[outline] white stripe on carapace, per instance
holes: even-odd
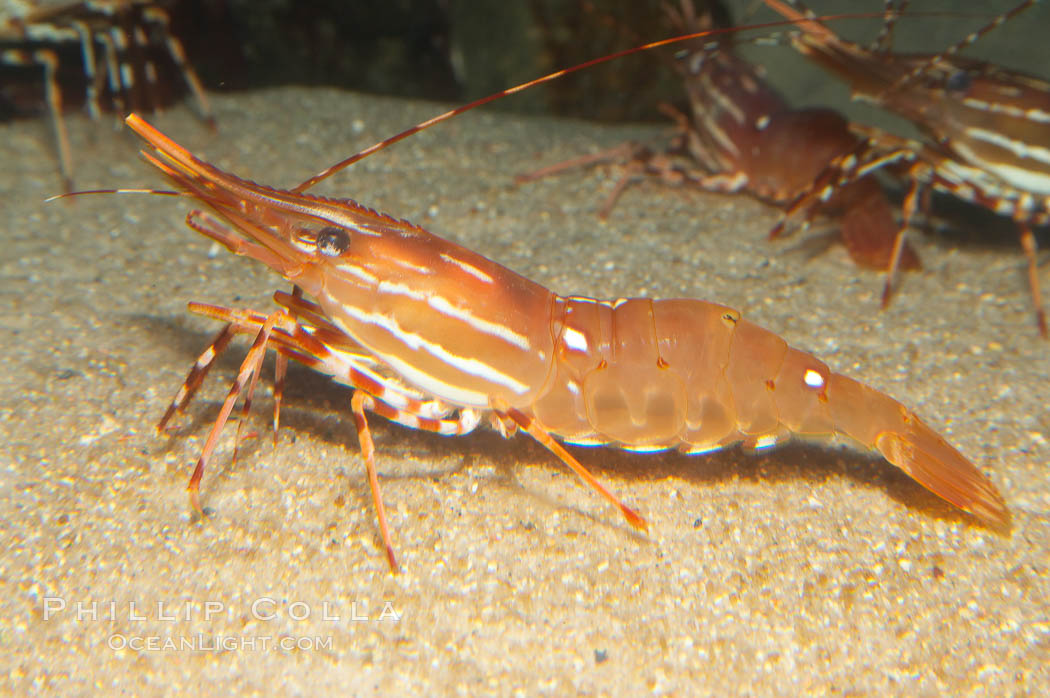
[[[944,159],[937,163],[934,172],[936,181],[954,187],[964,183],[972,183],[983,192],[998,191],[1002,182],[987,171],[966,164],[959,159]]]
[[[499,338],[527,352],[531,347],[529,340],[523,335],[512,330],[504,325],[477,317],[465,309],[455,307],[448,300],[441,296],[421,292],[401,283],[383,281],[378,284],[377,290],[381,293],[390,293],[426,303],[440,313],[464,322],[474,329],[485,334]]]
[[[439,395],[441,400],[460,405],[467,405],[482,408],[488,407],[488,396],[483,393],[463,389],[446,383],[418,370],[414,366],[394,357],[384,357],[388,365],[403,378],[405,383],[411,383],[411,390],[420,389],[434,395]],[[346,331],[343,323],[337,320],[336,324]],[[345,382],[338,377],[335,379],[340,382]]]
[[[354,306],[343,304],[342,309],[346,314],[363,323],[381,328],[412,350],[422,350],[468,375],[480,378],[505,387],[517,394],[524,394],[529,390],[529,386],[477,359],[455,355],[440,345],[426,339],[418,334],[406,331],[392,318],[380,313],[367,312]],[[449,385],[425,373],[396,357],[379,353],[385,361],[425,391],[449,400],[482,407],[488,406],[488,399],[484,394]],[[335,323],[352,336],[350,328],[345,327],[341,318],[336,318]],[[470,394],[474,399],[464,400],[456,395]]]
[[[1030,158],[1043,163],[1050,163],[1050,148],[1042,145],[1026,143],[1020,140],[1010,138],[999,132],[971,127],[966,129],[966,134],[981,141],[996,145],[1022,158]]]
[[[323,364],[334,381],[349,387],[356,387],[351,378],[351,370],[363,375],[378,384],[383,386],[385,393],[376,396],[394,408],[405,409],[411,401],[420,402],[425,398],[424,394],[408,386],[402,386],[383,377],[366,366],[361,365],[355,360],[350,358],[343,352],[329,349],[330,354],[324,357]]]
[[[370,273],[358,264],[352,263],[338,263],[334,265],[339,271],[355,277],[360,280],[370,285],[380,285],[378,277]]]
[[[336,208],[323,207],[323,215],[318,215],[317,205],[304,205],[292,202],[285,202],[287,206],[325,222],[344,228],[350,232],[375,237],[383,237],[384,233],[358,224],[354,217]]]
[[[1046,111],[1036,108],[1026,109],[1002,103],[993,103],[973,98],[965,98],[962,103],[967,106],[978,110],[1002,114],[1037,122],[1050,123],[1050,114]]]
[[[438,395],[441,399],[457,405],[484,408],[489,407],[489,398],[487,394],[451,385],[419,370],[413,365],[394,357],[385,357],[390,367],[404,377],[408,381],[432,394]]]
[[[487,273],[476,267],[457,258],[451,256],[445,253],[441,253],[440,257],[446,261],[458,267],[467,273],[485,283],[493,283],[493,277]]]
[[[1027,191],[1050,194],[1050,177],[1044,174],[1040,174],[1030,169],[992,162],[977,156],[961,142],[953,142],[953,147],[971,162],[981,162],[990,170],[1012,184]],[[1027,144],[992,131],[970,128],[966,134],[976,139],[1004,149],[1020,158],[1028,158],[1045,165],[1050,163],[1050,148]]]
[[[434,295],[427,298],[427,303],[437,311],[463,321],[470,325],[474,329],[486,334],[499,338],[527,352],[531,347],[529,340],[523,335],[512,330],[505,325],[480,318],[473,315],[467,310],[454,307],[443,297]]]
[[[441,420],[449,414],[451,407],[440,400],[426,400],[426,394],[396,378],[383,376],[358,362],[361,356],[326,347],[329,353],[322,360],[322,364],[334,381],[352,387],[357,387],[350,378],[351,370],[357,371],[383,387],[383,392],[375,397],[394,409],[407,410],[418,417],[430,419]]]
[[[718,143],[724,151],[734,156],[739,156],[740,152],[736,144],[719,125],[717,120],[710,114],[705,114],[702,120],[704,124],[705,129]]]
[[[1024,191],[1031,192],[1043,196],[1050,195],[1050,176],[1038,174],[1029,169],[1000,164],[987,164],[988,169],[1015,188]],[[985,189],[985,193],[995,193],[995,188]]]
[[[723,111],[728,114],[733,121],[737,124],[743,124],[745,120],[745,116],[743,110],[711,80],[707,74],[701,76],[701,84],[705,92],[709,98],[713,98],[717,105]],[[707,111],[710,115],[711,110]]]
[[[422,275],[432,275],[435,273],[433,268],[428,266],[417,265],[405,259],[394,257],[389,259],[390,262],[399,266],[416,272]]]

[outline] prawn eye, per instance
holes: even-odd
[[[316,246],[319,253],[324,256],[335,257],[339,256],[345,252],[350,246],[350,235],[344,230],[335,226],[330,226],[322,229],[318,234],[316,240]]]
[[[958,93],[964,93],[968,91],[972,85],[972,80],[969,74],[962,70],[958,70],[948,77],[946,84],[946,88],[949,92]]]

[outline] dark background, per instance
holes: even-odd
[[[172,26],[209,91],[232,91],[282,85],[316,85],[456,103],[469,101],[546,73],[625,48],[676,34],[663,9],[664,1],[677,5],[680,0],[285,0],[165,0],[157,3],[171,14]],[[663,57],[652,51],[593,68],[498,102],[494,108],[530,113],[549,113],[606,121],[663,121],[657,106],[662,102],[682,103],[684,90],[666,60],[674,49],[663,49]],[[771,29],[742,35],[739,50],[769,70],[769,81],[798,104],[829,105],[844,110],[850,118],[886,125],[881,114],[850,104],[846,89],[783,45],[753,46],[745,37],[770,36]],[[893,44],[897,50],[929,52],[942,49],[985,22],[988,16],[1014,6],[1017,1],[915,0],[908,9],[911,13],[954,12],[957,16],[913,16],[900,21]],[[1043,28],[1050,26],[1050,10],[1044,2],[986,37],[966,53],[1039,75],[1048,61]],[[0,66],[0,115],[39,114],[43,103],[39,70]],[[83,104],[83,73],[76,45],[62,50],[62,81],[67,110]],[[744,24],[779,19],[758,0],[728,0],[717,11],[728,22]],[[883,0],[811,0],[817,13],[882,12]],[[882,21],[873,18],[834,22],[833,29],[848,37],[869,42],[878,32]],[[173,67],[158,61],[171,102],[184,91]],[[0,33],[0,49],[13,45],[12,37]],[[698,8],[712,5],[715,0],[693,0]]]
[[[179,0],[172,8],[175,26],[210,89],[240,89],[282,84],[333,85],[357,90],[455,102],[468,101],[550,72],[614,51],[676,34],[663,10],[664,1],[677,5],[679,0],[319,0]],[[502,108],[526,112],[546,112],[608,121],[661,119],[656,104],[682,99],[679,80],[653,52],[587,70],[503,101]],[[967,53],[1039,75],[1048,61],[1041,28],[1050,26],[1050,11],[1043,3],[983,39]],[[825,76],[783,46],[744,46],[741,50],[771,71],[771,81],[799,102],[816,103],[848,99],[846,93]],[[917,17],[900,20],[895,37],[897,50],[931,52],[949,45],[985,22],[975,17]],[[1016,0],[972,1],[914,0],[910,12],[963,12],[988,16],[1017,5]],[[758,0],[728,0],[717,10],[739,25],[780,18]],[[817,13],[882,12],[882,0],[810,0]],[[857,40],[871,41],[882,24],[877,18],[835,22],[835,30]],[[709,0],[693,0],[698,9],[714,4]]]

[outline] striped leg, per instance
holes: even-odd
[[[126,39],[129,54],[125,59],[129,66],[128,72],[132,75],[132,88],[137,97],[138,109],[157,113],[161,112],[161,102],[159,92],[157,67],[149,57],[150,42],[145,30],[139,24],[134,24],[125,29]]]
[[[437,401],[422,401],[406,395],[397,382],[382,377],[363,366],[356,367],[350,353],[329,349],[296,321],[293,327],[277,327],[267,339],[277,347],[279,358],[290,356],[310,367],[356,388],[351,401],[363,460],[365,464],[386,556],[392,571],[397,572],[398,568],[382,498],[374,456],[375,448],[365,414],[367,410],[407,427],[426,430],[443,435],[460,435],[472,431],[480,421],[480,414],[476,410],[462,409],[456,419],[439,419],[429,415],[445,414],[449,409]],[[191,309],[200,312],[207,309],[206,314],[232,320],[228,325],[235,332],[248,332],[261,316],[248,310],[238,314],[228,309],[191,304]],[[296,295],[281,294],[289,305],[309,311],[317,307]],[[277,427],[281,389],[275,386],[275,431]],[[244,385],[244,369],[230,395]],[[278,386],[283,383],[283,371],[279,370]],[[252,388],[258,372],[252,376]],[[388,402],[396,402],[401,408],[393,406]],[[246,397],[245,412],[250,405]]]
[[[476,427],[480,419],[479,412],[469,409],[461,410],[457,419],[451,420],[440,420],[424,418],[393,408],[377,399],[363,390],[359,389],[354,391],[351,401],[351,407],[355,420],[362,457],[365,464],[386,556],[392,571],[396,573],[399,569],[394,552],[381,493],[374,455],[375,449],[365,413],[367,410],[408,427],[426,430],[445,435],[468,433]]]
[[[529,172],[515,176],[515,184],[520,184],[545,178],[565,172],[573,169],[589,167],[595,165],[621,161],[633,158],[642,146],[632,143],[626,143],[594,153],[576,157]]]
[[[157,424],[158,432],[163,431],[173,416],[181,414],[200,387],[215,361],[228,347],[231,340],[238,334],[257,333],[266,324],[267,316],[250,310],[239,310],[199,303],[191,302],[188,307],[193,312],[225,321],[226,325],[216,334],[212,341],[200,355],[191,369],[176,395]],[[284,337],[284,349],[296,344],[290,334],[296,327],[294,321],[289,320],[288,327],[276,327],[272,330],[277,336],[270,336],[270,342],[278,345],[277,360],[275,369],[274,408],[274,424],[275,438],[279,423],[280,406],[282,402],[288,355],[281,352],[282,344],[277,341],[277,337]],[[250,406],[251,394],[255,384],[254,379],[243,412],[248,413]]]
[[[907,242],[907,233],[921,197],[927,193],[932,174],[930,166],[909,146],[899,144],[888,149],[879,149],[872,135],[868,133],[867,140],[852,152],[834,159],[815,181],[813,187],[795,200],[786,210],[769,234],[770,240],[780,236],[790,221],[802,216],[801,228],[806,229],[819,208],[852,185],[858,184],[867,176],[880,169],[907,164],[907,171],[900,176],[909,182],[909,189],[904,200],[901,223],[893,239],[884,271],[885,277],[881,301],[882,309],[888,308],[896,278],[900,270],[921,268],[921,264]]]
[[[95,39],[103,46],[104,55],[105,74],[108,82],[108,86],[115,109],[119,114],[127,113],[127,104],[122,87],[120,61],[118,57],[118,49],[114,37],[104,32],[100,32],[95,35]]]
[[[801,225],[804,230],[812,219],[812,211],[829,200],[840,190],[847,185],[877,170],[902,162],[914,161],[917,155],[908,147],[900,147],[871,157],[869,143],[864,143],[854,151],[831,161],[820,176],[814,181],[814,186],[789,205],[769,235],[770,239],[780,237],[791,220],[803,216]]]
[[[232,385],[209,434],[193,472],[187,488],[189,492],[191,507],[203,518],[203,510],[199,502],[199,485],[207,462],[228,419],[234,405],[245,385],[260,369],[275,323],[288,317],[283,309],[275,312],[268,316],[257,334],[252,346],[241,365],[237,378]]]
[[[617,507],[630,525],[644,531],[648,530],[648,524],[642,516],[624,504],[544,429],[528,416],[518,410],[503,404],[496,403],[493,407],[500,419],[508,419],[535,439],[555,455],[564,463],[582,480],[613,505]]]
[[[937,148],[881,132],[876,129],[854,125],[852,130],[865,138],[869,147],[869,155],[859,152],[834,160],[811,190],[794,202],[771,233],[774,237],[782,230],[787,220],[800,211],[805,211],[828,199],[846,184],[878,169],[896,165],[906,166],[906,170],[897,174],[910,183],[902,209],[902,223],[896,240],[883,292],[882,302],[884,309],[891,297],[896,270],[905,266],[901,254],[905,244],[905,232],[920,205],[928,213],[930,192],[934,190],[945,193],[1003,215],[1011,215],[1018,228],[1019,240],[1026,259],[1029,286],[1039,331],[1042,337],[1048,338],[1047,319],[1041,296],[1036,257],[1037,245],[1030,226],[1047,223],[1050,197],[1037,198],[1032,193],[1016,189],[1001,181],[991,181],[981,169],[970,165]]]
[[[78,36],[80,40],[83,65],[86,82],[86,96],[89,113],[92,119],[98,120],[101,114],[99,99],[99,93],[100,83],[96,71],[97,64],[94,49],[94,39],[91,29],[86,22],[77,20],[71,22],[71,26]]]
[[[619,198],[628,186],[647,174],[646,164],[652,155],[648,149],[640,145],[629,142],[599,152],[573,158],[530,172],[515,176],[515,183],[519,184],[560,174],[569,170],[613,162],[624,164],[624,171],[597,211],[600,219],[607,219]]]
[[[228,322],[215,336],[211,342],[198,358],[191,369],[175,397],[170,404],[156,426],[158,432],[164,431],[171,418],[176,414],[182,412],[199,388],[215,360],[228,346],[233,337],[238,333],[233,322]]]
[[[187,58],[182,44],[175,36],[170,33],[170,23],[168,15],[165,11],[158,7],[150,6],[143,10],[143,18],[152,26],[157,27],[163,37],[168,54],[178,69],[197,103],[201,118],[207,123],[210,129],[216,130],[216,123],[209,102],[200,80]]]
[[[138,60],[140,48],[136,40],[134,28],[129,25],[120,25],[126,16],[121,17],[111,16],[107,19],[109,25],[107,31],[96,34],[101,42],[108,47],[108,65],[111,72],[110,85],[113,90],[114,100],[122,114],[137,110],[153,111],[145,92],[147,87],[138,85],[136,69],[142,63]]]
[[[278,353],[275,404],[282,400],[284,373],[281,364],[291,358],[349,387],[362,389],[380,400],[388,411],[381,415],[406,426],[428,430],[445,435],[457,435],[466,433],[461,425],[454,429],[441,419],[452,411],[452,407],[439,400],[423,400],[421,394],[392,377],[382,375],[371,367],[376,365],[376,360],[330,325],[318,327],[289,316],[299,310],[285,309],[285,321],[273,328],[268,342]],[[163,418],[159,429],[177,412],[181,412],[197,390],[211,365],[235,334],[256,334],[264,325],[268,316],[249,310],[241,310],[191,301],[188,306],[190,311],[228,323],[198,359]],[[317,307],[302,299],[302,307]],[[282,296],[290,298],[289,294],[277,293],[280,302]],[[275,413],[275,427],[280,415]],[[457,424],[466,423],[461,420],[452,420]]]
[[[399,569],[394,552],[381,493],[374,456],[375,449],[364,410],[374,406],[374,402],[364,391],[355,391],[351,401],[351,407],[355,420],[362,457],[365,464],[384,548],[388,562],[392,571],[396,573]]]
[[[62,112],[62,96],[57,82],[58,58],[54,52],[46,49],[31,51],[11,49],[0,52],[0,64],[27,67],[39,66],[43,69],[44,75],[43,81],[50,118],[59,156],[59,164],[66,193],[72,191],[72,175],[73,167],[70,143]]]
[[[1041,335],[1044,339],[1048,338],[1048,328],[1046,314],[1041,300],[1041,296],[1036,255],[1037,249],[1037,243],[1029,225],[1024,222],[1018,222],[1021,246],[1026,256],[1030,290],[1035,310],[1037,324]]]
[[[351,403],[388,561],[393,571],[398,570],[380,492],[374,457],[374,446],[365,416],[367,410],[404,426],[448,436],[470,433],[480,423],[481,412],[462,408],[454,418],[442,418],[453,409],[441,401],[419,399],[418,393],[394,378],[384,376],[367,365],[375,360],[320,316],[316,317],[319,327],[304,323],[319,308],[296,294],[278,293],[278,301],[285,307],[267,316],[250,310],[239,310],[197,303],[190,303],[190,311],[227,321],[225,325],[198,359],[160,422],[161,429],[175,413],[183,409],[198,389],[211,366],[236,334],[255,333],[255,339],[212,427],[189,484],[191,506],[200,516],[199,485],[207,462],[239,396],[245,394],[242,412],[247,415],[266,348],[277,350],[274,426],[276,433],[288,358],[292,358],[355,389]],[[317,337],[333,332],[328,344]],[[240,438],[242,419],[238,426],[237,443]],[[293,317],[294,312],[304,317]]]
[[[881,301],[882,310],[888,308],[897,274],[900,267],[901,260],[906,241],[906,233],[916,212],[919,200],[926,188],[923,180],[920,176],[920,171],[926,169],[923,163],[915,163],[909,168],[908,177],[910,184],[902,205],[902,219],[894,242],[891,259],[887,269]]]

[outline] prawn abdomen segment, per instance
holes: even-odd
[[[792,348],[779,336],[741,317],[740,313],[726,306],[690,299],[654,301],[647,299],[598,300],[578,297],[555,298],[553,315],[554,361],[546,383],[532,406],[532,415],[546,430],[573,444],[616,445],[633,450],[656,450],[676,447],[688,453],[712,451],[744,440],[753,447],[769,446],[790,433],[811,437],[845,436],[878,453],[937,495],[994,525],[1004,525],[1010,517],[1000,494],[978,469],[903,405],[883,393],[830,370],[827,365],[808,353]]]
[[[683,377],[661,354],[656,323],[656,302],[649,299],[625,299],[606,304],[590,304],[597,312],[596,355],[598,362],[582,376],[582,399],[588,422],[612,440],[630,447],[647,448],[661,448],[678,439],[686,423],[687,385]],[[573,331],[568,324],[562,334]]]
[[[691,299],[619,299],[614,301],[571,297],[556,299],[554,318],[554,365],[538,400],[532,406],[534,416],[549,430],[570,442],[614,444],[638,450],[678,447],[688,451],[708,451],[746,439],[757,440],[791,431],[810,435],[829,434],[834,431],[822,393],[830,371],[812,356],[792,349],[776,335],[748,321],[727,306]]]
[[[700,446],[704,449],[741,439],[727,373],[731,341],[740,314],[728,307],[696,300],[598,299],[571,297],[556,299],[552,326],[555,339],[554,364],[544,389],[532,407],[534,416],[551,432],[572,443],[613,444],[636,450]]]

